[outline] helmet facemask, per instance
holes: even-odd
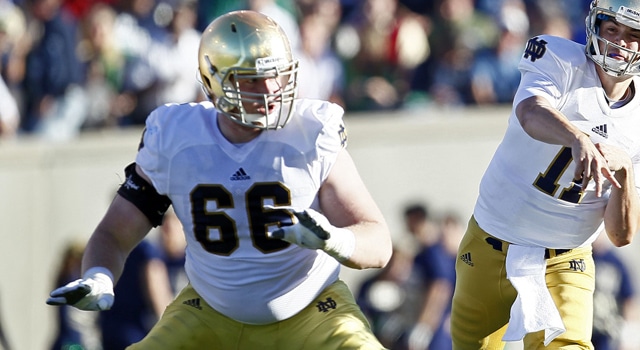
[[[640,13],[632,9],[621,5],[616,8],[613,8],[622,1],[593,1],[591,7],[590,13],[586,20],[587,38],[586,49],[586,54],[608,74],[617,77],[628,75],[636,75],[640,74],[640,52],[623,47],[600,36],[600,26],[602,22],[609,20],[613,20],[620,24],[636,29],[640,29]],[[612,52],[622,53],[626,60],[619,60],[612,57]],[[609,7],[604,7],[609,2],[611,3]]]
[[[220,82],[223,94],[214,101],[220,112],[228,116],[234,121],[246,126],[265,129],[277,129],[283,127],[288,121],[293,110],[293,103],[296,96],[297,74],[297,62],[292,62],[280,67],[274,67],[258,71],[253,69],[248,69],[240,67],[232,67],[226,71]],[[247,80],[258,79],[274,79],[280,88],[271,93],[262,93],[242,91],[240,80]],[[250,112],[247,107],[252,105],[264,108],[264,112]]]

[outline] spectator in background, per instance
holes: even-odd
[[[139,341],[146,336],[148,332],[161,316],[165,308],[173,299],[173,295],[169,281],[166,265],[164,263],[160,249],[148,240],[143,240],[133,249],[125,263],[123,272],[113,291],[119,296],[111,309],[100,313],[100,325],[102,333],[102,342],[103,350],[122,350],[131,344]]]
[[[85,94],[81,86],[84,78],[80,63],[76,54],[76,36],[77,24],[72,16],[61,7],[62,0],[28,0],[27,4],[30,32],[30,40],[33,44],[27,54],[24,79],[25,111],[21,125],[22,131],[35,134],[49,140],[64,140],[76,136],[85,118],[87,107]]]
[[[24,78],[25,62],[25,57],[30,45],[30,41],[26,33],[26,19],[22,8],[16,5],[11,0],[0,0],[0,75],[16,102],[19,115],[22,116],[24,111],[22,102],[23,96],[20,84]]]
[[[85,349],[98,350],[102,349],[100,342],[100,331],[97,321],[98,314],[90,311],[83,311],[70,306],[64,306],[57,309],[57,331],[51,346],[50,350]],[[60,263],[54,284],[56,285],[65,284],[80,278],[81,261],[84,249],[84,246],[79,242],[72,241],[68,243],[65,248]]]
[[[165,103],[183,103],[203,100],[204,96],[199,83],[195,78],[198,68],[198,49],[201,33],[195,29],[196,21],[196,0],[176,0],[171,9],[172,16],[168,26],[168,38],[163,42],[153,47],[158,49],[151,54],[153,58],[150,62],[158,76],[158,88],[156,105],[161,105]]]
[[[398,0],[364,0],[358,9],[338,30],[336,39],[337,51],[344,61],[347,80],[344,100],[348,111],[377,110],[388,110],[400,108],[409,90],[409,82],[413,69],[428,56],[429,48],[426,31],[426,25],[421,17],[398,4]]]
[[[583,24],[585,20],[589,13],[589,7],[592,0],[579,0],[579,5],[576,5],[576,0],[563,0],[564,7],[565,13],[567,13],[568,22],[570,23],[573,41],[575,41],[582,44],[586,44],[586,35]]]
[[[345,103],[343,98],[344,86],[344,74],[341,60],[332,49],[331,42],[333,29],[323,16],[317,13],[304,15],[300,24],[301,39],[301,49],[294,54],[300,60],[298,97],[328,100],[344,107]]]
[[[457,256],[457,248],[464,232],[464,227],[457,215],[448,212],[441,220],[436,242],[432,244],[423,246],[414,259],[413,266],[423,285],[423,296],[419,313],[408,333],[407,342],[409,350],[442,350],[451,349],[451,338],[450,331],[448,326],[451,308],[451,301],[455,284],[455,263]]]
[[[387,267],[362,283],[358,295],[358,302],[372,324],[372,329],[385,347],[395,350],[409,349],[408,335],[420,316],[422,309],[416,306],[423,304],[425,292],[430,280],[425,278],[423,271],[416,268],[417,256],[437,245],[439,240],[439,230],[426,205],[420,202],[406,204],[402,214],[405,229],[408,234],[407,241],[396,242],[392,259]]]
[[[596,270],[594,301],[594,316],[592,340],[595,350],[613,350],[624,349],[620,344],[639,345],[631,340],[638,339],[637,335],[622,332],[628,330],[633,318],[638,318],[634,313],[638,311],[636,303],[636,289],[633,284],[628,268],[625,263],[615,250],[605,234],[601,234],[593,244],[593,254]],[[631,333],[637,332],[637,329]]]
[[[429,41],[431,52],[428,58],[413,76],[411,89],[414,93],[421,92],[437,106],[463,106],[475,103],[472,91],[471,71],[476,55],[479,51],[495,47],[498,40],[499,30],[494,20],[486,14],[477,10],[473,0],[438,0],[436,10],[432,16],[432,29],[429,34]]]
[[[63,0],[63,8],[69,13],[78,21],[82,21],[96,4],[107,4],[112,7],[122,0]]]
[[[504,0],[498,16],[498,23],[500,23],[500,35],[496,45],[478,50],[471,69],[471,91],[474,104],[484,105],[493,104],[506,104],[512,101],[520,81],[520,72],[517,67],[522,55],[522,50],[528,38],[529,24],[525,6],[522,0]]]
[[[434,7],[437,6],[436,1],[412,0],[399,0],[399,3],[406,7],[407,9],[425,16],[428,16],[434,12]],[[489,0],[492,1],[494,0]]]
[[[84,130],[112,126],[142,125],[149,111],[162,103],[185,101],[176,92],[194,93],[189,87],[181,88],[175,79],[179,76],[187,82],[189,74],[175,75],[168,67],[181,59],[163,60],[167,51],[182,51],[178,32],[172,32],[170,24],[178,15],[176,8],[190,3],[197,19],[192,29],[201,29],[218,15],[233,9],[253,9],[271,16],[285,28],[295,47],[298,36],[309,35],[300,26],[307,22],[306,15],[312,12],[323,19],[310,19],[318,29],[309,34],[324,36],[324,29],[329,28],[329,39],[336,38],[335,46],[343,61],[344,89],[328,98],[352,111],[421,107],[423,102],[433,102],[437,106],[458,106],[499,103],[514,92],[508,50],[520,40],[512,23],[530,24],[529,33],[573,37],[584,43],[584,19],[587,9],[575,5],[576,0],[441,0],[431,1],[409,0],[245,0],[241,1],[153,0],[120,1],[116,0],[0,0],[0,48],[2,52],[2,76],[17,102],[22,122],[20,132],[36,133],[35,128],[45,117],[33,118],[43,109],[61,121],[43,123],[38,129],[52,129],[50,138],[68,138],[74,136],[79,122]],[[66,93],[91,96],[82,113],[60,113],[45,106],[60,107],[63,112],[82,105],[83,99],[72,98],[73,104],[41,103],[38,108],[24,97],[44,90],[34,82],[32,68],[26,69],[26,57],[33,41],[40,46],[39,21],[31,21],[27,32],[23,9],[30,19],[35,18],[31,13],[35,3],[46,4],[44,13],[63,12],[63,27],[73,33],[76,19],[85,22],[96,5],[103,5],[117,14],[109,43],[123,56],[118,60],[107,59],[108,67],[88,63],[105,56],[94,54],[85,34],[76,51],[82,55],[81,82],[83,89],[65,89]],[[301,73],[320,64],[308,51],[314,49],[298,47],[301,60]],[[505,16],[512,24],[506,23],[503,8],[511,3],[525,4],[526,19],[514,10]],[[313,96],[314,85],[301,79],[300,96]],[[65,49],[65,55],[56,57],[58,61],[72,57],[73,49]],[[64,70],[55,69],[58,81],[68,75]],[[316,83],[314,87],[323,88],[334,85]],[[310,43],[323,42],[319,39],[309,39]],[[502,24],[500,32],[495,24]],[[30,81],[24,81],[26,72]],[[507,83],[491,84],[495,81]]]
[[[5,139],[12,138],[16,135],[20,120],[20,116],[17,102],[1,76],[0,77],[0,139]]]
[[[438,227],[426,205],[422,203],[414,203],[406,206],[404,210],[403,217],[406,230],[417,243],[419,247],[424,247],[431,246],[437,243],[439,239]]]
[[[127,109],[131,109],[130,113],[123,116],[119,119],[119,125],[124,127],[129,126],[139,126],[143,125],[149,113],[158,106],[159,80],[157,67],[152,64],[153,60],[160,59],[151,55],[159,51],[158,47],[162,47],[168,39],[169,35],[167,28],[170,19],[171,8],[164,4],[164,11],[157,10],[158,16],[154,16],[157,4],[156,0],[135,0],[121,2],[114,26],[115,43],[126,58],[122,72],[123,78],[120,93],[122,97],[126,97]]]
[[[579,38],[579,42],[584,44],[586,37],[584,27],[584,21],[588,14],[588,11],[591,1],[585,2],[581,0],[542,0],[540,1],[528,1],[528,14],[530,19],[531,33],[532,36],[543,34],[553,35],[569,39],[572,39],[575,31],[575,27],[581,28],[582,34]],[[575,25],[570,21],[570,16],[578,13],[582,13],[581,20]]]
[[[174,211],[170,208],[165,214],[162,225],[160,227],[160,245],[162,252],[162,256],[165,263],[172,291],[175,296],[184,287],[188,284],[188,278],[184,267],[186,242],[182,225],[179,220]]]
[[[328,27],[331,28],[332,37],[345,15],[345,0],[295,0],[298,15],[299,13],[300,23],[305,16],[315,15],[319,16]]]
[[[143,30],[145,34],[149,36],[151,42],[162,42],[167,39],[168,34],[167,27],[171,18],[171,9],[167,1],[155,0],[128,0],[124,1],[120,0],[115,10],[122,14],[126,13],[134,18],[137,27]]]
[[[221,15],[228,12],[242,9],[242,5],[240,1],[236,0],[219,0],[213,1],[197,0],[197,18],[196,29],[200,31],[204,30],[212,20]]]
[[[85,89],[90,97],[87,117],[83,126],[84,130],[119,126],[122,117],[131,113],[135,106],[136,100],[134,95],[124,91],[125,67],[129,59],[117,40],[115,33],[115,27],[117,12],[109,5],[98,3],[91,7],[86,16],[82,18],[81,37],[79,47],[80,54],[86,74]]]
[[[386,348],[395,350],[406,349],[406,341],[404,337],[406,330],[411,327],[419,311],[415,306],[420,304],[422,296],[422,289],[419,278],[413,272],[413,255],[410,251],[395,248],[391,259],[386,267],[380,270],[364,281],[360,286],[357,296],[357,302],[370,323],[374,333],[381,343]]]
[[[256,11],[268,16],[275,20],[282,28],[289,39],[291,47],[294,51],[299,50],[301,44],[300,39],[300,31],[296,15],[289,8],[285,7],[282,3],[275,0],[247,0],[246,4],[244,8],[245,9]]]

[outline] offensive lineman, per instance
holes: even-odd
[[[171,204],[184,227],[187,242],[185,266],[190,282],[167,308],[159,322],[142,341],[129,349],[382,349],[344,282],[338,279],[340,264],[360,269],[384,267],[390,258],[391,243],[389,230],[380,211],[365,187],[347,151],[342,108],[326,102],[311,100],[294,100],[297,81],[297,65],[284,32],[273,20],[256,12],[236,10],[213,21],[202,35],[199,52],[199,68],[203,86],[211,102],[166,105],[158,108],[149,116],[136,160],[125,171],[127,177],[107,212],[89,240],[83,260],[83,278],[53,291],[47,303],[54,305],[70,304],[84,310],[107,310],[114,303],[113,285],[120,275],[126,256],[152,227],[160,224],[165,211]]]
[[[587,46],[560,38],[543,35],[530,39],[520,63],[522,77],[506,133],[481,181],[478,199],[465,236],[460,246],[451,324],[454,349],[503,349],[505,341],[524,339],[524,349],[594,349],[591,340],[594,281],[594,265],[590,245],[603,229],[616,246],[628,245],[639,228],[640,206],[637,187],[640,162],[640,97],[637,92],[640,72],[640,0],[594,0],[587,18]]]

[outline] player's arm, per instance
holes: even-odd
[[[574,179],[582,179],[582,188],[586,188],[588,182],[593,178],[596,183],[596,196],[602,196],[602,185],[607,178],[615,188],[621,186],[610,170],[606,160],[587,135],[582,132],[544,98],[540,96],[532,96],[522,100],[516,107],[516,115],[524,131],[533,138],[542,142],[566,146],[571,148],[575,166]]]
[[[85,250],[82,265],[83,272],[92,267],[97,266],[105,267],[111,271],[115,280],[121,275],[126,258],[133,248],[144,238],[151,228],[161,223],[162,214],[167,210],[169,204],[167,199],[156,192],[149,179],[142,171],[138,165],[131,165],[126,170],[127,179],[118,191],[118,193],[92,235]]]
[[[114,280],[118,280],[122,272],[126,258],[133,248],[142,240],[152,227],[148,220],[136,206],[118,194],[114,199],[105,215],[91,236],[87,244],[83,258],[82,265],[83,272],[86,272],[90,267],[101,266],[107,268],[112,272]]]
[[[614,245],[619,246],[623,246],[629,244],[640,227],[640,198],[637,191],[635,181],[634,168],[631,159],[622,149],[610,145],[598,144],[597,147],[606,160],[610,170],[614,173],[616,180],[620,183],[620,187],[612,187],[611,192],[604,216],[605,229],[609,238]]]
[[[355,237],[355,245],[352,253],[349,258],[341,262],[346,266],[359,269],[385,267],[389,260],[392,252],[390,232],[383,215],[364,184],[350,155],[347,150],[342,150],[338,155],[336,161],[327,178],[321,187],[319,195],[320,201],[320,208],[331,224],[337,227],[345,228],[352,232]]]
[[[293,225],[286,226],[269,233],[270,237],[282,239],[309,249],[321,249],[345,265],[357,269],[385,267],[391,257],[392,249],[389,229],[379,209],[373,200],[361,179],[351,158],[347,151],[343,150],[339,154],[328,177],[321,187],[319,194],[320,209],[322,213],[309,209],[298,211],[292,211]]]
[[[82,267],[82,278],[52,291],[47,303],[51,305],[72,305],[80,309],[89,310],[105,310],[111,308],[114,300],[113,287],[122,273],[126,259],[133,248],[142,240],[152,227],[160,223],[163,214],[171,203],[166,197],[158,194],[139,168],[132,164],[125,170],[127,178],[89,239],[83,256]]]

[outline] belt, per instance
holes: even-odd
[[[506,248],[508,247],[509,243],[501,240],[494,237],[488,237],[484,240],[490,245],[497,251],[506,252]],[[566,253],[571,251],[571,249],[553,249],[545,248],[545,259],[547,259]]]

